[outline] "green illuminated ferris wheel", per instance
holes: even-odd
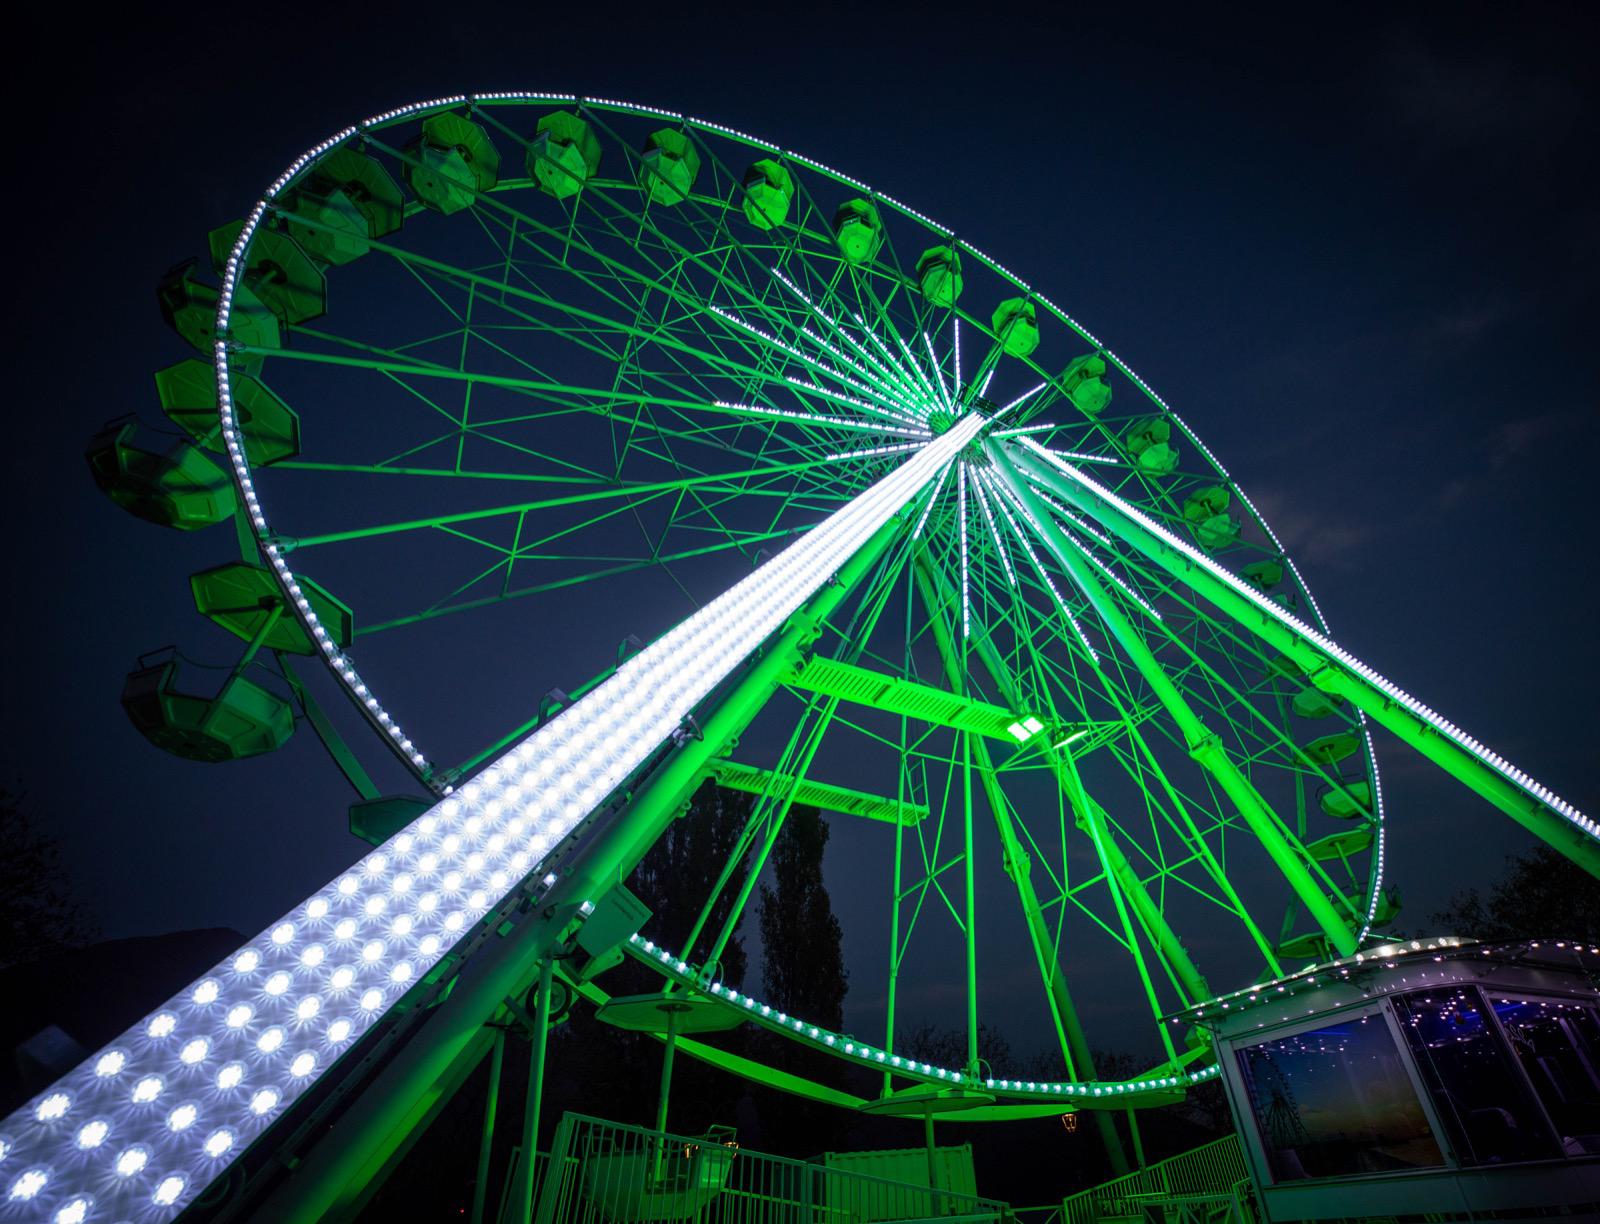
[[[164,657],[130,675],[123,700],[139,729],[164,748],[213,761],[269,752],[309,723],[360,793],[354,822],[376,849],[7,1126],[3,1182],[32,1171],[28,1202],[74,1203],[52,1148],[116,1095],[156,1081],[146,1159],[104,1193],[178,1210],[286,1115],[304,1120],[318,1094],[385,1048],[388,1111],[350,1109],[363,1140],[319,1165],[309,1202],[329,1203],[421,1097],[483,1052],[476,1035],[504,996],[526,990],[553,947],[594,921],[593,972],[569,974],[592,1004],[622,1013],[599,970],[620,951],[660,972],[660,1013],[692,1016],[678,1049],[841,1106],[986,1120],[1165,1102],[1214,1071],[1205,1040],[1162,1018],[1234,987],[1361,951],[1393,916],[1383,879],[1384,809],[1368,722],[1378,722],[1537,834],[1595,868],[1595,824],[1337,646],[1280,540],[1195,432],[1103,344],[1046,297],[935,221],[818,162],[716,124],[620,102],[533,93],[445,98],[372,117],[297,159],[242,221],[212,233],[208,261],[168,275],[162,308],[197,353],[157,374],[167,436],[121,421],[95,439],[89,459],[102,488],[134,513],[185,530],[232,522],[240,554],[192,578],[198,609],[246,644],[218,689]],[[823,808],[857,860],[879,863],[886,929],[851,937],[888,966],[883,1028],[844,1034],[778,1011],[719,978],[722,953],[793,804]],[[646,915],[631,922],[617,886],[707,779],[755,797],[749,822],[687,945],[660,946]],[[1024,966],[1061,1053],[1058,1077],[1023,1081],[978,1059],[985,981],[997,960]],[[901,973],[938,973],[960,985],[969,1054],[959,1067],[914,1061],[896,1037],[925,1019],[896,1004]],[[1098,1080],[1074,999],[1119,992],[1156,1056],[1133,1081]],[[835,1061],[813,1079],[768,1070],[688,1032],[757,1023]],[[519,639],[572,643],[568,694],[518,670]],[[465,693],[496,693],[525,720],[476,728],[429,714]],[[409,803],[378,795],[375,753],[426,797]],[[620,649],[593,640],[619,607],[637,635]]]

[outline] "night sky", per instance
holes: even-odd
[[[1206,19],[1133,6],[1033,19],[1009,5],[871,16],[861,7],[774,6],[765,17],[584,5],[488,12],[436,6],[424,21],[369,8],[348,20],[281,6],[90,27],[36,26],[12,51],[49,76],[15,80],[9,115],[14,286],[5,519],[11,552],[4,776],[29,789],[34,813],[58,834],[76,888],[112,937],[211,925],[254,931],[359,853],[343,819],[349,791],[308,733],[277,755],[215,768],[166,757],[133,731],[116,698],[137,654],[171,642],[218,662],[233,648],[194,614],[185,577],[230,555],[226,527],[182,537],[124,515],[93,489],[81,448],[101,422],[131,411],[159,421],[151,372],[188,354],[158,317],[155,280],[243,209],[296,152],[363,114],[443,92],[557,88],[646,102],[735,125],[824,160],[944,222],[1059,302],[1119,352],[1194,426],[1287,542],[1342,644],[1590,813],[1600,810],[1595,459],[1600,455],[1596,57],[1600,24],[1585,6],[1327,8],[1316,26],[1303,16]],[[1455,888],[1488,882],[1530,838],[1426,763],[1387,742],[1380,751],[1391,819],[1390,874],[1407,902],[1401,925],[1419,932]],[[604,666],[599,658],[532,674],[521,707]],[[828,878],[849,930],[854,890],[884,886],[833,860]],[[483,645],[513,659],[521,636],[506,620]],[[1044,1035],[1020,1028],[1012,1044],[1031,1049]]]

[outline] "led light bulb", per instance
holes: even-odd
[[[95,1066],[96,1075],[103,1078],[115,1075],[122,1070],[126,1062],[126,1056],[121,1050],[110,1050],[101,1055],[96,1061]]]
[[[77,1144],[80,1149],[89,1150],[99,1147],[103,1143],[109,1132],[109,1124],[103,1120],[97,1119],[84,1124],[79,1130],[76,1137]]]
[[[198,1116],[198,1109],[193,1104],[185,1103],[172,1110],[168,1117],[167,1124],[170,1129],[175,1132],[180,1132],[185,1130],[194,1123]]]
[[[126,1149],[119,1154],[114,1164],[114,1169],[118,1175],[125,1178],[133,1176],[142,1171],[148,1162],[149,1156],[148,1151],[142,1147],[137,1146]]]

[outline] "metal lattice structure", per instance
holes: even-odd
[[[738,851],[755,865],[725,922],[709,895],[687,947],[658,947],[647,925],[623,944],[673,991],[707,999],[826,1055],[882,1075],[883,1096],[942,1092],[970,1120],[1161,1103],[1214,1073],[1207,1046],[1160,1018],[1215,995],[1183,932],[1202,928],[1269,977],[1363,948],[1391,917],[1383,885],[1384,809],[1370,731],[1375,722],[1593,871],[1597,825],[1338,646],[1279,539],[1194,431],[1111,351],[1045,296],[932,220],[819,162],[713,123],[619,102],[532,93],[445,98],[376,115],[309,149],[211,247],[218,288],[189,266],[163,282],[163,309],[200,354],[157,375],[175,444],[119,422],[90,447],[97,481],[135,514],[187,530],[233,521],[241,559],[194,576],[197,606],[248,646],[214,699],[184,691],[175,660],[140,669],[124,697],[136,725],[163,747],[214,760],[279,747],[305,715],[364,798],[382,807],[367,769],[295,669],[315,656],[372,734],[431,798],[374,824],[375,850],[0,1126],[0,1218],[166,1219],[325,1110],[340,1086],[387,1062],[295,1180],[303,1214],[334,1207],[483,1051],[481,1026],[641,857],[706,777],[758,796]],[[890,903],[886,1028],[863,1038],[784,1014],[719,979],[718,961],[789,809],[797,801],[870,822]],[[456,632],[504,608],[536,624],[585,599],[635,600],[656,637],[519,727],[486,729],[464,752],[431,748],[384,686],[419,635]],[[1024,1082],[979,1062],[978,872],[992,869],[996,847],[1062,1060],[1058,1079]],[[1162,1056],[1132,1081],[1097,1079],[1063,965],[1116,964]],[[964,1065],[937,1067],[897,1053],[896,983],[925,957],[960,969],[969,1037]],[[782,1087],[841,1104],[873,1105],[836,1086],[782,1075]],[[686,1038],[686,1051],[759,1078],[763,1069]]]

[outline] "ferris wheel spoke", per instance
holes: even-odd
[[[757,805],[766,808],[764,836],[737,895],[730,905],[707,955],[710,961],[718,961],[744,916],[756,884],[774,848],[798,794],[807,781],[824,737],[839,715],[840,698],[815,693],[807,694],[801,714]],[[906,550],[901,549],[883,559],[869,579],[852,615],[841,628],[842,661],[853,663],[860,657],[889,604],[895,579],[905,564]],[[692,946],[709,920],[709,913],[734,870],[730,859],[687,940],[686,949]],[[742,862],[750,846],[735,849]]]
[[[1033,885],[1029,866],[1031,859],[1023,852],[1016,835],[1011,806],[1005,796],[986,743],[979,741],[968,750],[976,749],[976,763],[986,798],[1001,841],[1003,857],[1017,893],[1058,1042],[1069,1076],[1095,1075],[1092,1057],[1058,959],[1064,923],[1051,932]],[[960,665],[953,632],[938,611],[942,602],[933,597],[927,562],[918,565],[915,575],[944,668],[946,681],[957,691],[966,683],[967,670]]]
[[[744,486],[740,483],[757,477],[802,472],[827,466],[827,460],[809,460],[791,463],[774,464],[741,472],[704,474],[663,481],[639,483],[620,488],[608,487],[469,511],[465,511],[298,537],[285,543],[296,550],[404,532],[423,530],[600,501],[655,496],[690,488],[719,488],[736,493]]]
[[[673,277],[669,294],[685,308],[685,317],[702,321],[707,310],[747,331],[754,326],[725,313],[725,309],[704,296],[690,296],[678,287],[682,282]],[[587,252],[614,274],[639,279],[642,290],[661,289],[660,281],[645,278],[633,269],[607,257],[590,247]],[[787,345],[784,350],[814,371],[830,377],[840,377],[839,372],[826,362],[807,354],[793,345]],[[543,228],[532,218],[510,209],[523,224],[522,241],[531,241],[531,235]],[[675,250],[677,268],[701,262],[701,254],[680,247]],[[766,317],[774,317],[762,307],[761,299],[747,299],[745,304],[755,308]],[[905,411],[905,403],[888,396],[883,406]],[[730,278],[720,275],[711,282],[726,287],[730,282]],[[871,396],[879,394],[871,388],[858,385],[857,389]],[[759,351],[758,346],[746,344],[747,351],[753,354]],[[622,211],[616,198],[608,198],[607,202]],[[486,200],[498,206],[505,207],[491,195]],[[657,268],[658,275],[666,270]]]
[[[1600,827],[1575,808],[1370,669],[1319,632],[1247,589],[1238,579],[1170,533],[1166,533],[1083,475],[1063,468],[1062,490],[1087,513],[1126,532],[1135,546],[1176,577],[1191,583],[1231,618],[1243,623],[1295,660],[1304,674],[1318,676],[1318,684],[1346,699],[1508,814],[1575,861],[1600,868]]]
[[[1196,998],[1206,998],[1204,980],[1194,968],[1156,905],[1150,900],[1138,878],[1109,833],[1097,834],[1094,826],[1105,822],[1105,812],[1089,797],[1070,755],[1052,758],[1050,764],[1060,789],[1071,802],[1080,826],[1089,832],[1109,887],[1121,889],[1119,896],[1133,899],[1135,913],[1177,981],[1181,982],[1185,993]],[[991,678],[999,685],[1001,695],[1015,708],[1024,708],[1015,673],[1005,663],[988,640],[980,637],[973,645]],[[929,566],[917,570],[929,608],[939,607],[938,575]]]
[[[791,538],[794,533],[787,529],[752,536],[738,541],[723,541],[694,548],[637,559],[505,591],[501,593],[439,608],[426,612],[408,614],[369,624],[357,625],[355,636],[359,638],[436,619],[442,616],[485,608],[515,599],[577,587],[588,583],[654,569],[718,553],[747,548],[755,544]]]
[[[1345,917],[1339,915],[1313,877],[1317,864],[1307,856],[1292,831],[1273,811],[1227,753],[1221,741],[1193,711],[1137,630],[1122,616],[1078,554],[1063,538],[1029,484],[1004,463],[997,449],[990,447],[1002,480],[1019,501],[1031,509],[1031,524],[1042,531],[1057,560],[1066,566],[1115,639],[1134,662],[1181,730],[1195,758],[1217,781],[1315,921],[1343,955],[1354,951],[1355,938]]]
[[[1163,811],[1162,816],[1188,850],[1191,857],[1202,863],[1211,879],[1230,900],[1225,907],[1236,915],[1250,933],[1269,965],[1276,965],[1272,951],[1206,844],[1200,830],[1194,827],[1183,804],[1138,729],[1137,723],[1128,715],[1124,698],[1119,696],[1115,686],[1105,682],[1101,691],[1115,706],[1130,735],[1140,747],[1181,815],[1178,821]],[[1120,879],[1126,895],[1132,896],[1130,882],[1138,879],[1123,860],[1114,857],[1108,868],[1109,872]],[[1142,921],[1148,919],[1151,907],[1142,890],[1138,894],[1142,901],[1134,907]],[[1152,806],[1159,809],[1134,771],[1129,772],[1135,774],[1135,781]],[[991,672],[1006,667],[1005,663],[995,658],[987,662]],[[1158,946],[1173,947],[1170,940],[1159,939]],[[992,652],[993,647],[983,640],[979,645]],[[1102,669],[1098,674],[1103,681],[1110,681]],[[1191,989],[1196,987],[1192,978],[1186,984]],[[1159,868],[1160,862],[1152,856],[1151,861]],[[1185,975],[1174,969],[1181,981]],[[1023,824],[1024,835],[1031,838]],[[1152,930],[1159,932],[1161,928],[1152,926]],[[1135,837],[1131,844],[1140,845]],[[1051,714],[1055,713],[1051,702]]]

